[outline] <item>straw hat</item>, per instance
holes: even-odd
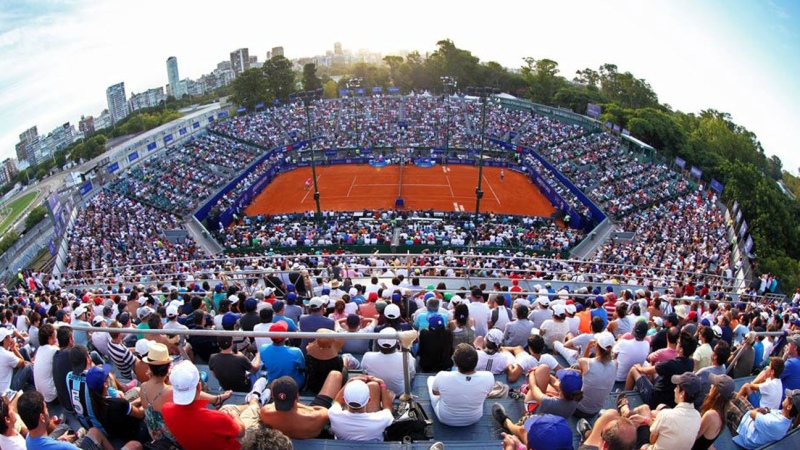
[[[151,343],[150,348],[148,354],[144,357],[142,359],[145,363],[153,365],[164,365],[172,363],[172,359],[169,355],[166,345],[159,343]]]

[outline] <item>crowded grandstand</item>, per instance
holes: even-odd
[[[357,441],[370,448],[428,448],[585,449],[776,448],[795,445],[800,403],[800,289],[792,298],[775,294],[777,281],[766,275],[749,281],[719,198],[655,158],[625,144],[620,136],[501,103],[460,96],[400,95],[314,101],[309,105],[290,103],[212,123],[208,132],[146,159],[86,197],[65,234],[66,259],[54,274],[19,269],[17,282],[0,290],[0,392],[0,448],[42,448],[49,437],[85,448],[341,448]],[[320,164],[367,162],[379,156],[393,163],[413,158],[496,165],[541,179],[565,203],[557,217],[411,210],[330,211],[247,216],[241,200],[258,182],[307,163],[315,151]],[[598,217],[613,224],[620,236],[597,238]],[[200,236],[186,228],[193,219],[209,230]],[[583,259],[572,253],[585,244],[596,249]]]

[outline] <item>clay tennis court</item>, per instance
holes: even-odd
[[[477,167],[457,165],[423,168],[411,165],[404,166],[402,170],[402,186],[400,186],[401,168],[397,165],[376,168],[366,164],[317,167],[317,177],[320,195],[320,205],[322,210],[354,211],[368,209],[394,209],[399,189],[407,210],[426,210],[474,212],[478,171]],[[481,212],[488,212],[549,217],[556,210],[528,178],[522,174],[506,169],[503,180],[500,176],[500,168],[484,166],[482,189],[484,193],[480,207]],[[310,211],[316,208],[312,189],[305,189],[305,181],[312,176],[312,168],[300,168],[280,175],[258,195],[246,210],[246,215],[273,214]]]

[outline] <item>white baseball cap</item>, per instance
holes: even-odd
[[[394,336],[390,339],[378,339],[377,342],[378,346],[385,348],[389,348],[394,346],[397,344],[397,340]],[[380,334],[395,335],[397,332],[393,327],[388,327],[381,330]]]
[[[199,372],[195,365],[188,361],[182,361],[173,367],[169,376],[170,382],[173,388],[173,402],[178,405],[189,405],[194,401],[196,393],[196,389],[200,379]]]
[[[171,304],[166,310],[166,315],[169,317],[177,317],[178,315],[178,307],[174,305]]]
[[[135,353],[136,353],[141,356],[144,356],[149,353],[150,345],[150,341],[146,339],[138,339],[135,345]]]
[[[565,309],[568,314],[575,314],[577,311],[576,307],[574,304],[570,304],[565,306]]]
[[[0,341],[1,341],[8,337],[13,335],[13,331],[9,329],[4,327],[0,327]]]
[[[401,313],[400,310],[399,306],[394,304],[390,304],[385,307],[384,312],[384,316],[388,319],[395,319],[399,318]]]
[[[489,330],[485,337],[486,341],[494,343],[498,346],[502,346],[504,336],[502,331],[496,328],[492,328],[494,329]]]
[[[597,343],[597,345],[605,349],[608,349],[614,346],[615,342],[614,336],[609,332],[605,331],[605,332],[598,333],[594,335],[594,338]]]
[[[553,312],[554,315],[557,316],[564,315],[566,311],[565,307],[563,304],[557,303],[559,304],[553,304],[551,308]]]
[[[87,310],[85,306],[81,305],[76,308],[73,313],[73,318],[76,318],[87,312]]]
[[[317,297],[313,297],[309,302],[309,309],[313,310],[317,310],[321,308],[325,304],[323,300],[321,298]]]
[[[346,404],[354,409],[361,409],[365,407],[369,401],[370,395],[368,386],[362,380],[356,380],[348,383],[345,387],[343,395]],[[173,379],[171,375],[169,379]],[[173,382],[173,390],[175,388]],[[176,400],[175,403],[179,403]]]

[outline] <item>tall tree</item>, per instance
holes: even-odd
[[[316,65],[313,63],[306,63],[303,68],[302,81],[303,89],[307,91],[312,91],[318,89],[322,87],[322,83],[321,79],[317,76],[316,69]]]
[[[245,107],[252,112],[255,108],[255,105],[262,102],[266,103],[269,98],[268,84],[263,72],[258,69],[249,69],[240,74],[234,81],[232,86],[233,94],[232,103]]]
[[[522,75],[528,85],[531,100],[538,103],[547,104],[553,104],[555,94],[565,83],[564,79],[559,76],[558,62],[546,58],[538,60],[527,56],[524,60],[526,64],[522,68]]]
[[[266,81],[268,90],[273,97],[285,102],[289,96],[295,89],[295,75],[292,69],[291,61],[282,56],[275,56],[264,63],[262,68]]]

